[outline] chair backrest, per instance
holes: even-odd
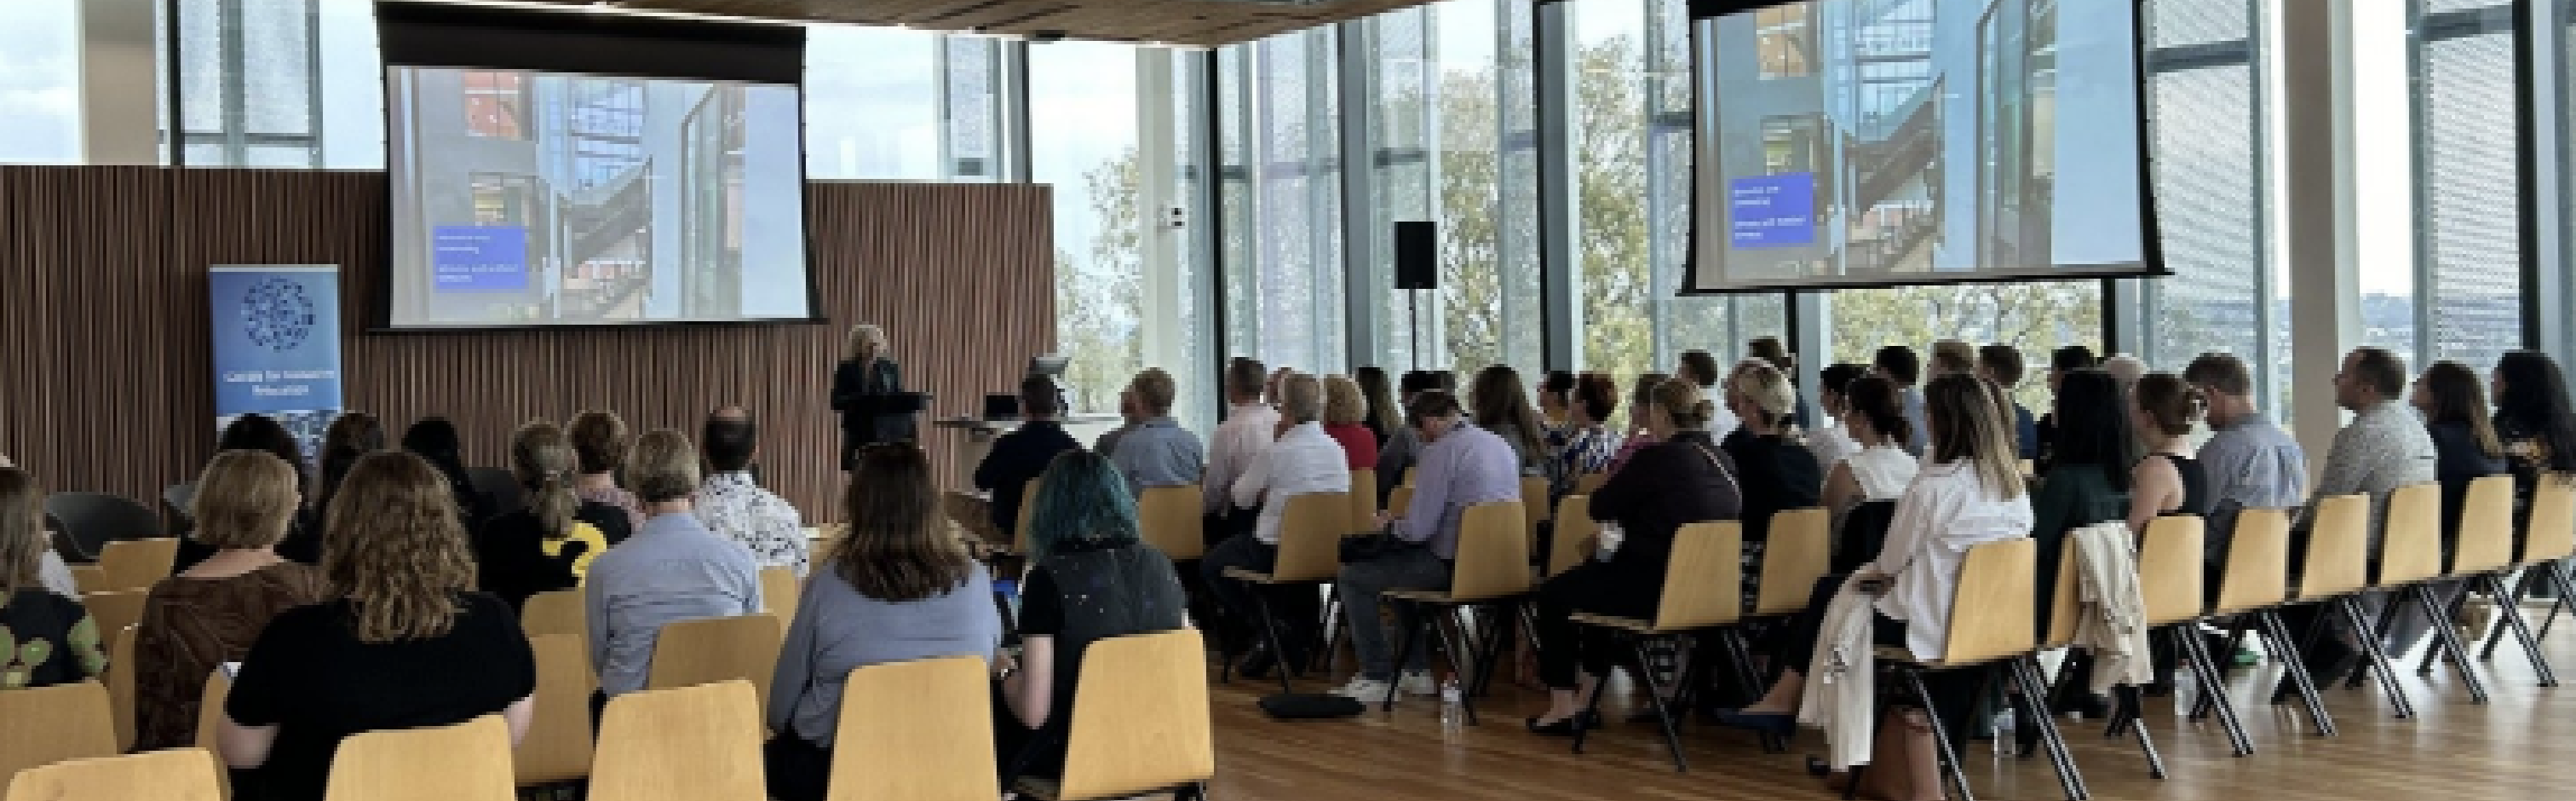
[[[492,714],[450,726],[359,733],[343,739],[331,762],[326,801],[515,801],[509,728],[500,715]]]
[[[2457,538],[2452,555],[2450,572],[2454,575],[2468,576],[2500,571],[2513,564],[2515,478],[2505,473],[2478,478],[2470,482],[2461,512]]]
[[[43,510],[61,525],[61,530],[77,543],[85,554],[100,555],[108,542],[157,538],[162,535],[159,517],[144,504],[113,494],[90,492],[57,492],[46,497]]]
[[[1491,600],[1525,593],[1530,589],[1533,579],[1530,568],[1530,539],[1526,529],[1529,518],[1520,501],[1477,503],[1464,510],[1454,558],[1450,595],[1453,600],[1465,602]]]
[[[1212,778],[1215,771],[1204,651],[1200,633],[1194,628],[1099,639],[1085,652],[1071,717],[1059,797],[1068,801],[1125,798]]]
[[[1389,493],[1387,501],[1387,511],[1396,516],[1402,516],[1409,508],[1416,489],[1409,484],[1397,487]]]
[[[751,683],[759,708],[765,709],[775,664],[783,642],[783,627],[779,616],[768,614],[679,620],[665,625],[658,634],[649,671],[648,689],[669,689],[738,680]]]
[[[525,502],[526,490],[509,470],[489,467],[478,467],[466,469],[468,481],[475,492],[486,504],[485,508],[495,510],[511,510],[520,508]],[[470,527],[475,521],[465,521]]]
[[[567,589],[536,593],[526,600],[521,611],[521,624],[526,636],[533,638],[548,634],[571,634],[581,638],[586,645],[588,640],[585,602],[582,589]]]
[[[1796,613],[1805,608],[1817,580],[1826,574],[1831,557],[1832,518],[1829,512],[1821,507],[1780,511],[1771,518],[1766,546],[1761,558],[1757,597],[1752,614],[1769,616]]]
[[[1203,558],[1205,547],[1204,518],[1202,514],[1202,494],[1198,484],[1147,487],[1139,500],[1140,530],[1143,540],[1177,563]]]
[[[515,782],[522,786],[550,784],[579,779],[589,774],[593,739],[590,699],[596,687],[584,641],[574,634],[556,633],[529,637],[537,672],[533,714],[530,726],[516,747],[514,763]]]
[[[1350,533],[1345,531],[1350,501],[1347,492],[1297,494],[1287,498],[1280,522],[1280,539],[1272,576],[1279,582],[1328,581],[1339,572],[1339,543]]]
[[[140,590],[172,575],[176,557],[178,541],[169,537],[137,540],[123,540],[104,544],[98,562],[109,590]]]
[[[1696,629],[1727,625],[1738,621],[1741,612],[1742,530],[1739,520],[1703,521],[1684,525],[1676,533],[1654,621],[1655,629],[1668,631]]]
[[[1038,492],[1043,476],[1031,479],[1024,483],[1016,516],[1014,529],[1012,533],[1015,552],[1026,555],[1032,553],[1031,539],[1033,512]]]
[[[1375,470],[1365,468],[1351,471],[1351,486],[1350,490],[1352,514],[1350,530],[1354,532],[1367,531],[1373,527],[1377,512],[1376,503],[1378,497],[1377,474]]]
[[[135,639],[138,629],[131,626],[119,629],[108,629],[101,626],[100,631],[111,639],[107,669],[103,677],[110,695],[112,721],[119,752],[131,751],[135,739],[136,713]]]
[[[1581,474],[1576,480],[1574,491],[1579,494],[1590,495],[1597,491],[1606,481],[1608,477],[1607,473],[1594,472]]]
[[[798,607],[801,584],[792,567],[782,566],[766,566],[760,569],[760,580],[765,611],[778,616],[782,621],[792,620]]]
[[[2303,566],[2299,574],[2298,601],[2317,601],[2357,592],[2369,586],[2366,565],[2368,541],[2369,498],[2365,495],[2353,494],[2318,499],[2312,514],[2306,552],[2300,556]]]
[[[1582,563],[1589,555],[1585,550],[1593,546],[1602,527],[1589,515],[1590,495],[1577,494],[1567,496],[1559,501],[1545,575],[1553,576]]]
[[[976,657],[950,657],[864,666],[847,674],[832,759],[829,801],[990,801],[1000,795],[991,715],[980,713],[992,703],[988,663]]]
[[[2401,586],[2440,577],[2443,573],[2441,531],[2441,487],[2436,482],[2399,487],[2390,494],[2381,527],[2379,572],[2373,581],[2380,587]]]
[[[2039,645],[2043,648],[2065,647],[2073,644],[2079,629],[2081,609],[2080,596],[2081,577],[2077,549],[2071,546],[2059,548],[2057,569],[2053,587],[2048,626]]]
[[[753,687],[744,681],[727,681],[690,687],[626,693],[611,699],[604,711],[591,774],[588,797],[600,801],[758,801],[767,797],[764,777],[762,710]]]
[[[2576,476],[2564,474],[2550,474],[2542,477],[2534,492],[2521,554],[2516,562],[2527,565],[2549,560],[2576,556]]]
[[[188,481],[168,485],[161,496],[163,503],[176,520],[190,520],[192,516],[192,503],[196,488],[196,482]]]
[[[74,759],[113,756],[119,751],[111,716],[111,703],[107,689],[95,681],[45,687],[0,691],[0,789],[8,789],[10,778],[21,770]]]
[[[2288,600],[2287,577],[2289,554],[2288,514],[2281,509],[2242,509],[2235,516],[2213,613],[2230,614],[2279,605]]]
[[[1945,649],[1941,659],[1943,664],[1976,664],[2020,655],[2035,650],[2036,541],[2026,537],[1973,545],[1963,562],[1952,603]]]
[[[224,708],[228,699],[231,680],[219,668],[209,672],[201,693],[201,700],[194,742],[197,747],[215,751],[219,750],[218,740],[220,725],[225,718]]]
[[[224,778],[212,754],[202,749],[185,748],[134,755],[79,759],[21,771],[8,786],[7,801],[221,801],[225,796]]]
[[[1549,502],[1550,485],[1545,477],[1522,477],[1520,499],[1526,514],[1527,537],[1532,543],[1536,542],[1541,524],[1551,519],[1553,510]]]
[[[2195,515],[2171,515],[2154,518],[2141,536],[2137,558],[2141,602],[2148,626],[2160,626],[2193,619],[2201,616],[2205,594],[2205,525],[2203,519]]]

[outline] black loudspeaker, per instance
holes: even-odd
[[[1394,224],[1393,245],[1395,288],[1402,290],[1428,290],[1437,288],[1437,259],[1436,224],[1428,221],[1401,221]]]

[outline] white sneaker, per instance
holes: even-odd
[[[1403,674],[1399,682],[1401,691],[1405,694],[1415,696],[1434,696],[1439,694],[1439,688],[1428,671],[1411,671]]]
[[[1348,683],[1331,691],[1333,694],[1371,704],[1381,703],[1387,699],[1390,683],[1385,681],[1369,679],[1364,676],[1354,676]]]

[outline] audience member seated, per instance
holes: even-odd
[[[1412,426],[1408,424],[1397,427],[1381,449],[1377,470],[1380,504],[1390,500],[1394,488],[1399,486],[1406,474],[1415,464],[1424,444]],[[1413,371],[1402,376],[1403,406],[1398,409],[1398,414],[1404,414],[1414,400],[1424,393],[1436,391],[1447,392],[1454,377],[1445,371]]]
[[[1923,393],[1917,386],[1922,377],[1922,365],[1918,354],[1909,346],[1891,345],[1879,349],[1874,356],[1872,367],[1875,374],[1889,380],[1897,387],[1911,435],[1905,444],[1905,449],[1919,457],[1924,455],[1929,435],[1925,417],[1925,401]]]
[[[286,535],[300,507],[294,468],[263,451],[234,450],[218,453],[200,479],[190,507],[197,540],[217,550],[204,561],[151,587],[136,633],[133,670],[135,691],[135,751],[148,751],[195,746],[201,696],[209,676],[222,663],[240,661],[270,620],[285,610],[326,600],[330,590],[319,568],[283,560],[273,549]]]
[[[68,564],[52,547],[53,540],[49,523],[44,523],[41,513],[39,516],[44,545],[38,558],[39,562],[36,584],[56,594],[69,598],[79,598],[77,581]],[[16,464],[4,453],[0,453],[0,469],[14,468]]]
[[[476,530],[472,543],[481,588],[518,610],[532,594],[578,587],[594,560],[631,536],[625,512],[611,505],[579,499],[573,488],[578,461],[574,448],[561,430],[546,421],[533,421],[520,427],[511,438],[511,466],[516,481],[527,490],[523,507],[495,515]]]
[[[2008,398],[2023,380],[2025,368],[2023,356],[2017,348],[2003,344],[1991,344],[1979,349],[1976,370],[1977,374],[2001,388]],[[2020,459],[2034,461],[2039,457],[2040,447],[2037,422],[2030,410],[2015,399],[2012,405],[2016,449]]]
[[[2442,488],[2443,512],[2443,538],[2446,553],[2455,545],[2470,483],[2479,478],[2511,472],[2502,443],[2494,431],[2478,376],[2472,369],[2453,361],[2440,361],[2428,367],[2415,386],[2411,404],[2423,418],[2436,448],[2436,474]]]
[[[1604,472],[1615,473],[1622,469],[1635,452],[1657,442],[1649,429],[1642,424],[1642,410],[1651,405],[1655,388],[1666,380],[1684,380],[1670,377],[1663,373],[1648,372],[1640,374],[1637,384],[1633,387],[1629,403],[1631,410],[1630,418],[1632,425]],[[1718,436],[1713,428],[1712,437]]]
[[[2090,348],[2080,345],[2070,345],[2058,348],[2052,352],[2046,380],[2047,386],[2052,394],[2058,391],[2060,382],[2065,375],[2084,370],[2098,369],[2097,360]],[[2056,441],[2053,432],[2055,421],[2049,415],[2044,415],[2037,421],[2038,435],[2042,450],[2036,461],[2041,473],[2045,473],[2049,456],[2046,451],[2047,444]]]
[[[343,738],[361,732],[453,725],[497,712],[505,717],[515,742],[532,720],[536,673],[533,655],[516,613],[496,597],[471,591],[474,569],[447,477],[414,454],[387,451],[362,458],[352,469],[328,513],[322,573],[340,597],[281,612],[261,631],[240,664],[218,728],[218,751],[228,765],[242,770],[231,797],[245,801],[323,801],[334,751]]]
[[[1374,470],[1379,456],[1375,437],[1364,424],[1366,408],[1363,396],[1357,383],[1347,376],[1333,375],[1324,377],[1323,431],[1341,446],[1347,470]]]
[[[1932,344],[1929,371],[1931,378],[1954,373],[1975,374],[1977,367],[1977,352],[1974,347],[1961,340],[1940,340]]]
[[[366,412],[348,411],[338,415],[326,429],[318,456],[319,492],[306,498],[306,517],[318,521],[350,469],[364,455],[387,449],[387,433],[378,418]],[[316,525],[312,534],[313,560],[296,559],[281,548],[280,554],[292,560],[318,565],[320,533]],[[306,486],[299,477],[299,486]]]
[[[2032,493],[2033,525],[2030,533],[2036,542],[2035,625],[2043,634],[2051,617],[2063,551],[2072,532],[2098,524],[2126,520],[2131,508],[2131,490],[2143,469],[2135,456],[2140,442],[2131,422],[2143,418],[2126,412],[2113,378],[2100,370],[2084,369],[2059,377],[2050,417],[2064,423],[2051,429],[2055,440],[2046,447],[2054,455],[2049,468]],[[2058,712],[2081,711],[2098,717],[2104,708],[2088,693],[2067,693]],[[2093,663],[2084,651],[2071,651],[2064,672],[2078,676],[2089,675]]]
[[[1032,565],[1024,580],[1017,630],[1023,648],[1017,664],[1003,679],[995,729],[1002,784],[1008,788],[1021,776],[1053,778],[1060,774],[1080,668],[1088,648],[1099,639],[1188,627],[1183,591],[1169,559],[1141,541],[1136,510],[1112,464],[1095,454],[1077,451],[1063,455],[1033,503]]]
[[[1723,388],[1720,384],[1729,374],[1721,372],[1719,364],[1711,354],[1702,350],[1689,350],[1680,356],[1673,378],[1690,382],[1701,389],[1703,396],[1713,400],[1722,396]],[[1740,424],[1731,411],[1718,403],[1707,428],[1713,440],[1722,441]],[[1641,385],[1641,391],[1651,388],[1650,384]]]
[[[1174,380],[1168,373],[1158,368],[1149,368],[1135,375],[1122,397],[1132,399],[1138,419],[1117,439],[1096,450],[1111,459],[1127,480],[1132,494],[1141,497],[1144,488],[1198,485],[1206,466],[1205,451],[1198,437],[1176,421],[1169,413],[1177,392]]]
[[[1806,431],[1807,446],[1813,453],[1818,464],[1829,474],[1838,463],[1857,452],[1860,448],[1843,419],[1849,412],[1848,387],[1857,379],[1869,373],[1865,366],[1852,363],[1837,363],[1824,368],[1821,373],[1817,399],[1824,415],[1824,423]]]
[[[1550,370],[1543,375],[1534,397],[1544,431],[1542,440],[1551,452],[1562,449],[1565,443],[1566,429],[1569,422],[1568,405],[1577,379],[1572,371]]]
[[[1740,711],[1720,714],[1730,725],[1785,733],[1792,728],[1807,677],[1818,669],[1813,661],[1823,614],[1837,592],[1856,591],[1876,594],[1873,639],[1877,645],[1903,647],[1917,658],[1935,659],[1944,651],[1958,575],[1969,549],[1976,545],[2030,536],[2034,516],[2011,442],[2010,408],[2000,389],[1968,372],[1953,372],[1932,379],[1925,392],[1933,448],[1929,462],[1899,502],[1883,548],[1875,560],[1846,582],[1830,576],[1820,581],[1806,613],[1796,622],[1796,641],[1781,656],[1808,667],[1787,669],[1762,699]],[[1983,672],[1970,669],[1931,672],[1923,676],[1939,716],[1952,738],[1965,738]],[[1942,785],[1921,713],[1911,712],[1904,730],[1905,764],[1873,767],[1905,770],[1923,798],[1938,798]]]
[[[2152,519],[2169,515],[2191,515],[2206,518],[2213,500],[2204,466],[2193,458],[2189,437],[2205,405],[2199,393],[2175,374],[2159,372],[2143,376],[2133,389],[2130,406],[2133,426],[2145,454],[2133,468],[2128,511],[2125,517],[2131,531],[2142,536]]]
[[[1224,575],[1228,568],[1244,568],[1265,573],[1273,567],[1288,499],[1298,495],[1349,491],[1350,474],[1342,448],[1316,420],[1323,407],[1322,389],[1314,375],[1293,374],[1281,382],[1277,438],[1230,488],[1235,506],[1260,509],[1254,532],[1229,537],[1208,552],[1198,569],[1235,630],[1228,635],[1233,642],[1253,641],[1263,629],[1250,593],[1262,589]],[[1292,588],[1269,596],[1288,664],[1299,664],[1320,613],[1318,596],[1309,588]],[[1278,657],[1265,644],[1248,657],[1243,669],[1247,676],[1264,676]]]
[[[1401,421],[1402,411],[1396,402],[1392,387],[1385,369],[1373,366],[1366,366],[1356,369],[1354,376],[1366,401],[1365,424],[1374,436],[1378,449],[1383,449],[1391,437],[1403,427]]]
[[[1506,365],[1491,365],[1479,372],[1469,395],[1470,412],[1481,427],[1501,438],[1512,448],[1520,475],[1553,479],[1554,464],[1551,453],[1544,441],[1544,427],[1535,410],[1529,403],[1516,371]]]
[[[1788,352],[1785,344],[1778,337],[1764,336],[1749,340],[1746,347],[1748,360],[1757,360],[1767,364],[1789,380],[1793,396],[1797,395],[1796,386],[1798,371],[1796,355]],[[1813,428],[1811,410],[1803,399],[1798,399],[1790,420],[1797,428],[1804,430]]]
[[[456,426],[444,417],[431,416],[417,421],[405,431],[401,441],[402,449],[420,456],[439,470],[447,479],[461,515],[460,522],[470,530],[491,515],[488,502],[474,485],[462,461],[462,438]]]
[[[1389,683],[1397,680],[1397,664],[1378,613],[1381,595],[1392,589],[1441,589],[1447,587],[1465,510],[1475,504],[1519,500],[1521,492],[1518,455],[1502,437],[1468,422],[1455,397],[1445,392],[1427,392],[1415,397],[1407,417],[1425,446],[1410,505],[1398,513],[1381,513],[1378,523],[1407,545],[1362,561],[1343,564],[1335,587],[1348,618],[1352,641],[1361,672],[1336,692],[1348,697],[1371,701],[1385,697]],[[1427,671],[1428,648],[1416,649],[1400,681],[1402,691],[1416,696],[1437,692]],[[1397,606],[1397,622],[1408,631],[1414,623],[1409,607]]]
[[[1830,467],[1818,502],[1832,513],[1838,529],[1843,515],[1861,503],[1896,500],[1917,475],[1918,461],[1902,447],[1910,429],[1893,383],[1876,375],[1858,375],[1837,395],[1843,429],[1857,449]]]
[[[276,420],[265,415],[244,413],[227,424],[218,439],[217,453],[233,450],[254,450],[268,452],[294,469],[296,490],[301,499],[309,488],[301,448],[295,436]],[[299,505],[285,538],[275,549],[284,558],[306,564],[319,564],[321,534],[314,510]],[[194,519],[178,520],[178,547],[174,560],[174,571],[184,571],[213,555],[217,547],[198,541],[193,535]]]
[[[1252,530],[1259,510],[1236,507],[1232,491],[1235,482],[1251,469],[1275,438],[1279,417],[1275,409],[1262,401],[1268,375],[1260,361],[1238,357],[1229,363],[1224,379],[1226,396],[1231,406],[1212,437],[1202,483],[1203,511],[1207,516],[1205,539],[1212,545]]]
[[[98,676],[106,667],[105,636],[77,598],[44,587],[40,580],[40,564],[49,542],[42,504],[45,493],[29,473],[15,467],[0,467],[0,642],[9,643],[8,669],[0,672],[0,691],[81,682]]]
[[[2492,376],[2496,397],[2493,425],[2508,454],[2517,482],[2518,505],[2527,514],[2530,497],[2543,480],[2563,480],[2576,475],[2576,418],[2560,368],[2548,355],[2535,351],[2516,351],[2501,356]]]
[[[709,473],[698,492],[696,514],[710,530],[744,545],[761,567],[790,567],[800,579],[807,574],[810,544],[797,510],[781,497],[759,485],[752,470],[758,451],[758,429],[747,410],[728,406],[711,414],[702,427],[702,444]]]
[[[565,426],[578,460],[579,473],[575,482],[575,491],[578,498],[587,503],[599,503],[622,509],[628,518],[627,531],[639,531],[645,523],[644,512],[635,495],[618,484],[617,473],[622,467],[630,449],[629,430],[621,417],[612,411],[595,410],[578,413]]]
[[[2238,513],[2247,509],[2287,509],[2304,504],[2307,469],[2303,449],[2290,435],[2266,416],[2254,402],[2252,378],[2245,364],[2232,354],[2212,353],[2198,357],[2184,370],[2183,379],[2201,392],[2207,403],[2206,419],[2213,434],[2199,448],[2199,460],[2209,480],[2209,512],[2205,527],[2206,560],[2214,572],[2224,563]]]
[[[1121,388],[1118,394],[1118,410],[1121,420],[1120,426],[1098,436],[1091,447],[1094,452],[1106,455],[1114,455],[1118,443],[1130,432],[1143,422],[1145,416],[1136,405],[1132,380],[1130,385]]]
[[[1583,475],[1607,473],[1614,457],[1621,452],[1621,440],[1617,432],[1610,429],[1607,422],[1618,406],[1617,388],[1608,376],[1598,373],[1583,373],[1577,380],[1568,409],[1569,416],[1564,445],[1555,457],[1558,463],[1554,472],[1558,480],[1551,490],[1550,501],[1572,492]]]
[[[1726,403],[1743,423],[1736,433],[1724,439],[1720,447],[1729,455],[1743,489],[1742,515],[1747,587],[1755,580],[1771,517],[1781,510],[1817,507],[1824,478],[1813,454],[1796,433],[1790,419],[1795,407],[1795,394],[1785,376],[1767,363],[1759,361],[1746,364],[1726,391]]]
[[[1595,722],[1579,717],[1593,687],[1608,673],[1618,642],[1603,630],[1576,624],[1568,617],[1577,611],[1651,620],[1659,601],[1676,533],[1688,523],[1735,518],[1747,499],[1730,458],[1713,443],[1705,426],[1714,410],[1695,385],[1674,379],[1649,390],[1653,399],[1636,410],[1658,442],[1637,452],[1632,466],[1608,478],[1591,497],[1591,516],[1617,526],[1623,535],[1609,560],[1584,562],[1544,582],[1537,592],[1537,630],[1541,680],[1550,690],[1550,709],[1525,723],[1531,732],[1543,734],[1570,734]]]
[[[2124,399],[2133,391],[2135,384],[2147,373],[2147,368],[2143,360],[2127,354],[2117,354],[2104,358],[2100,363],[2100,369],[2112,376]]]
[[[964,655],[995,661],[1002,631],[989,577],[947,525],[939,509],[927,457],[911,442],[873,444],[860,448],[843,496],[849,533],[820,565],[800,596],[777,662],[766,712],[767,729],[776,733],[765,748],[770,796],[781,801],[821,801],[825,798],[846,680],[853,668],[885,663]]]
[[[1029,376],[1022,381],[1018,394],[1023,419],[1017,428],[997,438],[972,477],[975,488],[990,493],[993,526],[1006,537],[1016,532],[1019,508],[1028,482],[1038,478],[1058,454],[1082,448],[1065,430],[1056,416],[1062,407],[1060,391],[1049,377]]]
[[[757,564],[743,546],[709,530],[695,514],[693,499],[699,487],[699,455],[684,434],[666,428],[639,437],[625,463],[628,477],[649,516],[642,530],[593,561],[584,584],[591,655],[602,692],[610,697],[646,688],[654,647],[662,626],[677,620],[746,615],[764,610]]]
[[[2335,436],[2310,501],[2294,525],[2293,553],[2300,553],[2319,498],[2365,493],[2370,499],[2368,552],[2376,554],[2389,495],[2396,489],[2437,480],[2437,449],[2423,421],[2400,397],[2408,376],[2402,359],[2379,348],[2360,348],[2346,355],[2334,380],[2336,403],[2355,415]],[[2302,655],[2321,685],[2340,678],[2358,660],[2359,634],[2334,624],[2334,636],[2313,638],[2314,645]],[[2404,615],[2383,639],[2392,652],[2401,652],[2427,631],[2414,615]],[[2315,606],[2284,607],[2280,614],[2293,631],[2304,631],[2319,618]],[[2385,593],[2371,592],[2362,594],[2367,619],[2377,619]]]

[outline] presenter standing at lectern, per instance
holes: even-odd
[[[836,368],[832,388],[831,407],[842,414],[843,442],[841,463],[845,471],[853,465],[856,449],[869,444],[911,439],[912,414],[883,414],[875,400],[903,392],[899,368],[895,361],[886,356],[887,344],[883,330],[873,324],[857,324],[848,331],[842,360]]]

